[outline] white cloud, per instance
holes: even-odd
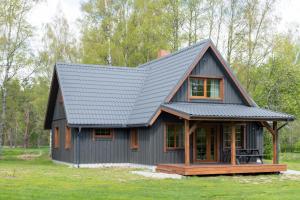
[[[41,43],[40,40],[42,36],[43,32],[43,26],[47,23],[51,22],[57,13],[59,9],[62,11],[68,21],[69,24],[72,31],[73,32],[77,35],[79,35],[79,30],[77,21],[81,16],[81,9],[80,11],[81,3],[85,1],[83,0],[47,0],[40,2],[37,6],[36,5],[28,16],[28,20],[30,24],[32,24],[35,28],[35,36],[32,42],[33,49],[37,49],[41,47]]]
[[[281,18],[281,21],[279,25],[278,26],[278,30],[284,32],[285,32],[289,29],[292,29],[299,28],[300,22],[300,1],[298,0],[283,0],[279,1],[276,7],[276,11],[277,15]]]

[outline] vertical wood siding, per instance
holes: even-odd
[[[74,162],[74,129],[71,129],[71,148],[67,149],[65,149],[65,134],[67,122],[63,103],[59,102],[59,100],[61,97],[61,92],[59,89],[56,101],[55,106],[52,124],[52,133],[54,133],[55,126],[59,128],[59,148],[53,148],[54,146],[54,134],[52,134],[52,158],[55,160],[67,162],[72,163]]]
[[[224,78],[224,101],[222,100],[204,99],[192,99],[189,101],[194,102],[220,103],[244,104],[244,102],[237,88],[236,88],[231,80],[228,75],[226,75],[224,70],[220,63],[211,52],[210,50],[205,53],[203,57],[194,69],[191,74],[193,75],[214,76],[223,76]],[[187,79],[180,88],[175,95],[172,100],[174,102],[185,102],[189,100],[187,98],[188,94],[188,84]]]

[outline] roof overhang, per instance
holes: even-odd
[[[161,105],[161,111],[169,113],[179,117],[183,119],[191,120],[212,121],[292,121],[296,118],[294,116],[283,113],[273,111],[256,107],[250,107],[242,105],[226,104],[220,104],[198,103],[173,103],[169,104],[165,104]]]

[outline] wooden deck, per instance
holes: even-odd
[[[287,165],[283,164],[244,164],[240,165],[220,164],[205,164],[191,165],[187,166],[183,164],[158,164],[156,170],[158,172],[169,173],[173,173],[183,175],[214,175],[231,174],[235,174],[268,173],[274,173],[287,170]]]

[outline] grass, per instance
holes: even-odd
[[[234,176],[200,177],[188,177],[181,180],[173,180],[169,179],[161,180],[157,180],[143,177],[136,175],[130,173],[130,169],[114,169],[110,168],[102,169],[82,169],[70,168],[66,166],[54,164],[48,157],[48,148],[23,150],[18,148],[16,149],[5,149],[4,154],[0,161],[0,199],[56,199],[54,200],[67,199],[265,199],[297,199],[300,195],[300,176],[276,175]],[[290,155],[286,154],[283,161],[291,164],[291,169],[300,169],[300,160],[294,161],[292,157],[300,155]]]

